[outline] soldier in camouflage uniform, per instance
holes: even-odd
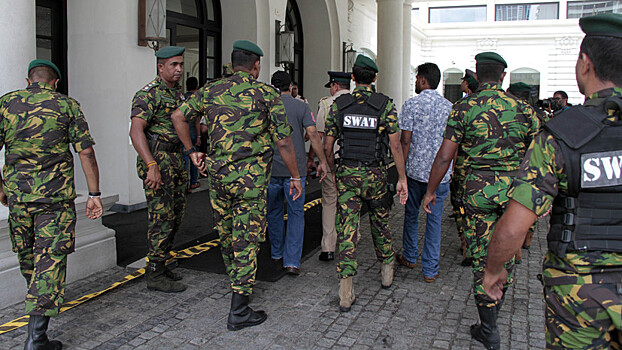
[[[21,272],[27,282],[26,314],[30,315],[25,349],[62,349],[60,341],[51,341],[45,336],[50,316],[57,316],[64,300],[67,255],[74,251],[76,215],[74,200],[76,196],[74,181],[73,157],[69,148],[70,143],[78,154],[86,177],[89,193],[86,205],[86,215],[92,219],[100,218],[103,211],[99,189],[99,175],[93,147],[94,143],[78,102],[68,96],[54,92],[61,75],[56,65],[46,60],[33,60],[28,67],[28,88],[9,93],[0,98],[0,147],[5,146],[5,163],[0,194],[0,202],[9,208],[9,228],[13,251],[17,253]]]
[[[378,70],[376,63],[368,57],[359,55],[354,64],[352,76],[356,84],[353,93],[343,95],[336,99],[325,122],[325,133],[324,148],[327,159],[333,159],[333,146],[337,138],[340,146],[340,156],[337,169],[332,161],[329,165],[336,181],[338,194],[336,221],[338,259],[337,270],[340,281],[340,311],[348,312],[355,300],[352,277],[357,273],[356,249],[359,235],[358,224],[362,203],[368,204],[371,230],[377,258],[381,263],[381,284],[383,288],[388,288],[392,285],[395,254],[392,248],[391,235],[388,224],[389,214],[393,194],[388,192],[386,164],[383,157],[386,150],[386,137],[388,137],[398,173],[397,192],[400,196],[400,204],[405,204],[408,196],[405,163],[399,138],[399,129],[396,109],[392,101],[387,97],[381,94],[372,93],[371,84],[375,81]],[[358,136],[348,136],[351,131],[344,129],[353,129]],[[364,159],[356,158],[357,155],[370,155]],[[356,119],[360,122],[359,127],[354,129]]]
[[[267,200],[267,192],[275,143],[291,175],[290,192],[295,200],[301,196],[302,188],[293,143],[290,137],[291,128],[286,119],[285,108],[277,90],[273,87],[256,80],[259,74],[262,51],[256,44],[243,40],[234,42],[232,55],[233,75],[206,84],[177,110],[172,117],[177,132],[184,145],[191,147],[187,123],[204,116],[208,127],[208,149],[204,163],[202,153],[196,152],[189,155],[202,172],[207,168],[209,174],[210,196],[217,230],[219,234],[222,254],[233,292],[227,327],[231,331],[260,324],[266,320],[267,314],[263,311],[255,311],[248,306],[249,299],[255,280],[259,244],[265,241]]]
[[[499,54],[487,52],[476,55],[476,74],[480,84],[479,90],[454,106],[448,120],[443,142],[432,167],[428,189],[422,204],[428,213],[428,206],[435,198],[435,190],[450,164],[453,156],[458,148],[460,153],[464,154],[465,186],[462,200],[465,209],[466,221],[464,233],[468,251],[467,256],[472,258],[473,292],[481,322],[471,326],[471,336],[481,342],[489,349],[499,349],[500,341],[497,326],[497,316],[502,302],[491,299],[483,290],[481,282],[483,277],[488,245],[493,228],[508,202],[507,192],[527,147],[540,128],[540,124],[533,108],[523,101],[507,94],[500,88],[508,65]],[[508,272],[505,288],[509,287],[512,281],[512,271],[514,263],[513,259],[505,265]]]
[[[147,238],[148,247],[146,277],[148,289],[166,292],[183,292],[187,287],[178,281],[183,278],[180,274],[169,269],[166,265],[166,261],[171,258],[170,252],[175,235],[182,222],[185,210],[188,177],[183,158],[182,148],[170,117],[183,101],[182,89],[179,83],[183,73],[183,53],[186,48],[170,46],[156,51],[158,76],[135,94],[132,104],[130,137],[137,152],[137,170],[139,178],[143,181],[149,216]]]
[[[520,166],[520,171],[508,194],[511,199],[508,208],[496,227],[489,250],[487,267],[483,283],[486,291],[493,299],[500,299],[506,274],[503,265],[520,245],[532,220],[546,213],[552,205],[551,227],[547,237],[549,249],[544,259],[542,273],[546,306],[546,337],[547,349],[622,349],[622,228],[620,224],[622,196],[622,177],[619,172],[622,153],[621,109],[622,105],[622,68],[619,63],[622,52],[622,14],[602,14],[579,19],[579,24],[585,33],[576,67],[576,76],[579,89],[586,97],[584,106],[571,107],[547,123],[531,144]],[[588,142],[580,136],[588,133]],[[581,144],[574,144],[574,140],[581,140]]]

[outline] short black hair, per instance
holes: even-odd
[[[503,64],[494,62],[486,62],[484,63],[476,63],[476,69],[477,79],[480,83],[487,82],[496,82],[500,81],[502,73],[503,73],[505,68]]]
[[[195,77],[189,77],[186,81],[186,90],[188,91],[192,91],[197,89],[199,84],[198,81],[199,80]]]
[[[241,68],[245,70],[251,70],[256,62],[260,60],[260,57],[256,54],[247,51],[241,50],[233,50],[231,54],[231,58],[232,66],[234,70],[237,68]]]
[[[52,67],[44,66],[39,66],[33,68],[29,71],[28,76],[29,80],[34,81],[40,81],[50,83],[59,78],[57,74]]]
[[[348,82],[332,82],[338,85],[341,89],[348,89],[349,91],[350,87],[350,83]]]
[[[376,74],[372,69],[364,67],[357,66],[353,66],[352,71],[352,73],[354,77],[355,82],[366,85],[372,83],[376,75]]]
[[[441,74],[440,70],[436,64],[428,62],[420,65],[417,68],[417,75],[425,78],[432,89],[436,89],[440,83]]]
[[[620,65],[620,57],[622,57],[622,39],[618,38],[597,36],[586,36],[581,44],[580,52],[586,54],[593,62],[595,69],[596,76],[602,81],[608,81],[613,82],[617,87],[622,87],[622,68]]]

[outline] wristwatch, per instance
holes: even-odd
[[[197,150],[196,147],[193,146],[192,148],[187,150],[183,149],[182,152],[182,153],[184,156],[188,156],[193,153],[198,151]]]

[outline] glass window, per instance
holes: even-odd
[[[214,21],[215,19],[215,10],[213,0],[206,0],[206,3],[207,17],[209,21]]]
[[[622,1],[569,1],[568,3],[567,18],[579,18],[583,17],[597,14],[602,13],[622,13]]]
[[[462,7],[447,7],[429,8],[429,23],[443,23],[466,22],[484,22],[487,20],[486,11],[487,13],[486,6],[466,6]]]
[[[496,5],[495,18],[496,21],[510,21],[533,20],[537,20],[558,19],[559,7],[559,3],[535,3],[533,4],[508,4]]]
[[[446,70],[443,74],[444,97],[453,103],[462,97],[461,82],[462,84],[462,71],[453,68]]]
[[[418,18],[420,16],[420,12],[419,8],[412,8],[412,13],[410,14],[414,17]]]
[[[166,5],[167,10],[170,11],[179,13],[194,17],[198,17],[196,4],[195,0],[167,0]]]

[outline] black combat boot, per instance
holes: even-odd
[[[233,292],[231,302],[231,308],[227,323],[227,329],[231,331],[236,331],[246,327],[250,327],[258,325],[264,322],[267,318],[267,314],[263,311],[255,311],[248,306],[249,300],[249,296],[246,296]]]
[[[497,321],[498,311],[497,306],[491,307],[481,306],[477,305],[480,321],[482,323],[472,325],[470,330],[472,338],[482,343],[486,349],[493,350],[500,350],[500,338],[497,325]]]
[[[170,279],[166,274],[166,268],[164,262],[157,261],[153,262],[149,261],[146,271],[147,288],[150,290],[156,290],[169,293],[183,292],[187,287],[183,284]]]
[[[62,342],[54,340],[49,340],[46,334],[49,321],[49,316],[30,315],[28,326],[27,338],[24,349],[27,350],[58,350],[62,349]]]

